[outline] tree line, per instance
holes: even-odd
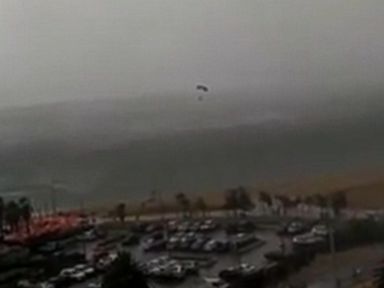
[[[32,218],[33,208],[30,201],[27,197],[22,197],[16,200],[5,201],[1,196],[0,198],[0,239],[2,240],[4,236],[4,228],[7,227],[9,228],[10,232],[18,231],[23,224],[26,227],[28,234],[30,230],[30,226]]]
[[[326,194],[318,194],[308,195],[304,197],[298,196],[293,196],[282,194],[274,194],[263,190],[258,192],[256,201],[264,208],[266,213],[272,211],[277,204],[280,214],[285,215],[290,209],[296,209],[301,205],[314,206],[319,208],[323,215],[330,209],[337,217],[343,209],[347,208],[348,204],[347,196],[345,190],[339,190]],[[255,200],[249,190],[242,186],[226,189],[223,195],[223,204],[221,208],[224,210],[231,211],[235,217],[240,213],[252,210],[256,207]],[[203,197],[198,197],[192,200],[186,193],[181,192],[174,194],[174,200],[178,210],[183,218],[193,217],[193,213],[198,213],[202,216],[205,217],[209,210],[209,206]],[[118,203],[112,213],[115,218],[123,222],[127,215],[126,207],[125,203]],[[154,203],[159,206],[164,205],[152,197],[141,204],[140,212],[143,213],[144,207],[149,203]]]

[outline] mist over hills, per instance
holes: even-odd
[[[152,189],[160,190],[170,197],[180,190],[196,195],[206,191],[219,191],[234,185],[257,186],[258,182],[279,179],[298,179],[316,175],[337,173],[366,167],[381,170],[384,157],[384,135],[383,103],[376,98],[350,100],[341,98],[331,101],[312,101],[306,105],[281,101],[277,105],[271,101],[265,102],[248,97],[210,97],[199,103],[195,97],[177,97],[159,98],[149,96],[140,98],[58,103],[3,110],[0,115],[0,185],[3,195],[10,195],[15,191],[31,193],[38,199],[46,199],[47,189],[28,188],[58,181],[67,188],[59,195],[60,204],[64,206],[76,204],[80,194],[94,204],[125,200],[137,200],[146,197]]]

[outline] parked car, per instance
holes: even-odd
[[[292,244],[301,245],[313,245],[318,244],[324,242],[325,239],[323,237],[314,235],[315,234],[309,233],[305,233],[295,236],[292,241],[294,243]]]
[[[230,287],[230,284],[219,278],[204,278],[205,282],[210,286],[208,287],[221,288],[226,288]]]
[[[74,281],[80,282],[85,280],[87,276],[85,272],[83,271],[79,271],[75,272],[75,273],[71,275],[71,279],[76,280]]]
[[[302,221],[300,220],[294,220],[284,225],[283,226],[278,232],[278,234],[283,235],[288,235],[293,236],[307,232],[309,229],[308,225]]]
[[[311,230],[311,233],[316,236],[325,237],[327,237],[329,234],[329,230],[327,226],[323,224],[318,224],[314,226],[313,226]]]
[[[252,232],[256,230],[256,225],[255,223],[251,221],[246,219],[242,219],[242,220],[234,222],[228,224],[226,228],[226,232],[229,234],[243,233],[247,233]]]
[[[156,240],[156,239],[151,238],[147,240],[146,240],[143,245],[143,249],[145,252],[154,251],[158,251],[164,249],[166,246],[166,241],[163,239]]]
[[[199,268],[196,262],[197,261],[187,260],[182,262],[182,266],[183,266],[187,274],[189,274],[193,275],[198,274],[198,268]]]
[[[203,251],[206,252],[214,252],[217,246],[217,241],[215,240],[211,240],[206,243],[205,244],[203,248]]]
[[[179,248],[180,241],[180,237],[178,236],[172,236],[168,241],[166,245],[167,250],[175,250]]]
[[[203,249],[204,245],[209,240],[205,239],[207,238],[201,237],[199,238],[198,238],[194,241],[190,247],[191,251],[201,251]]]
[[[87,288],[101,288],[101,286],[102,286],[100,281],[96,281],[98,282],[92,282],[87,285]]]
[[[122,245],[126,247],[136,245],[138,245],[140,241],[140,237],[136,234],[129,234],[129,236],[128,234],[122,242]]]

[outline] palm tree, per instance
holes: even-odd
[[[188,212],[190,212],[190,201],[186,195],[184,193],[180,192],[175,195],[175,197],[176,201],[180,207],[183,215],[186,216],[188,215]]]
[[[228,189],[225,196],[225,205],[224,205],[226,209],[233,211],[233,215],[236,217],[238,213],[238,210],[247,211],[248,211],[254,208],[254,204],[249,194],[246,189],[242,186],[238,186],[240,187]]]
[[[344,209],[348,206],[348,202],[347,198],[346,193],[345,191],[344,191],[341,190],[333,192],[330,196],[330,203],[333,211],[336,216],[340,216],[339,215],[342,209]]]
[[[288,196],[284,195],[277,195],[276,197],[277,199],[280,203],[282,209],[282,213],[284,217],[287,213],[287,211],[290,207],[291,206],[290,199]]]
[[[10,227],[11,231],[16,231],[18,230],[21,217],[20,207],[19,207],[18,203],[12,200],[5,205],[5,221],[8,225]]]
[[[260,191],[259,194],[259,201],[265,205],[263,206],[267,206],[270,210],[273,204],[272,197],[265,191]]]
[[[149,288],[148,279],[133,260],[130,254],[126,253],[121,253],[118,257],[112,264],[108,271],[104,276],[102,280],[102,288],[126,288],[130,287],[139,288]]]
[[[121,203],[117,204],[117,205],[115,209],[115,215],[118,219],[120,222],[124,222],[125,221],[126,213],[126,207],[125,203]]]
[[[316,204],[320,209],[320,215],[323,219],[325,212],[326,207],[327,209],[327,197],[321,194],[318,194],[314,195],[314,201]]]
[[[237,190],[233,188],[226,190],[225,199],[225,201],[224,208],[233,212],[233,214],[236,218],[237,215],[238,205]]]
[[[308,214],[310,214],[312,213],[312,209],[315,204],[316,206],[316,200],[314,195],[307,195],[309,196],[305,196],[302,201],[306,206],[305,208],[305,212]]]
[[[237,204],[238,208],[244,211],[248,211],[254,208],[254,204],[248,192],[243,186],[239,186],[237,189],[236,197],[237,199]]]
[[[23,219],[25,225],[27,229],[27,233],[30,233],[30,226],[32,214],[33,209],[28,198],[24,197],[21,197],[18,202],[20,213],[20,218]]]
[[[207,216],[206,215],[207,207],[207,205],[205,201],[204,198],[200,197],[198,197],[195,203],[195,208],[199,211],[200,211],[203,217]]]
[[[306,196],[303,200],[303,201],[307,206],[311,206],[315,204],[315,202],[316,202],[314,198],[316,198],[312,195],[310,195]]]
[[[302,201],[304,201],[302,197],[298,195],[296,195],[292,200],[294,208],[295,208],[296,212],[298,212],[300,215],[302,211],[301,208],[301,204],[305,203]]]
[[[4,201],[2,197],[0,197],[0,241],[2,241],[4,236],[3,232],[4,232],[3,226],[4,224],[4,214],[5,206]]]

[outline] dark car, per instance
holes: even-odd
[[[128,246],[138,245],[140,241],[140,237],[136,234],[129,234],[129,236],[128,234],[122,242],[122,245],[127,247]]]
[[[216,246],[215,251],[219,253],[224,253],[228,252],[231,248],[230,242],[226,240],[218,240],[216,244]]]
[[[151,238],[147,240],[144,243],[143,247],[144,251],[148,252],[151,251],[158,251],[162,250],[166,248],[166,242],[164,239],[160,239],[156,240],[156,239]]]
[[[281,235],[286,235],[293,236],[307,232],[309,229],[310,228],[309,225],[302,221],[298,220],[294,220],[284,225],[279,229],[278,234]]]
[[[185,236],[180,239],[180,249],[185,250],[189,250],[193,242],[193,239],[187,236]]]
[[[166,246],[167,248],[167,250],[175,250],[179,249],[180,241],[180,237],[178,236],[172,236],[168,241]]]
[[[145,232],[149,234],[162,230],[163,226],[157,223],[153,223],[151,224],[150,224],[146,227]]]
[[[249,220],[244,219],[236,222],[229,223],[226,228],[226,232],[229,234],[244,233],[254,232],[255,231],[257,227],[255,223]]]
[[[208,240],[209,239],[205,238],[201,237],[203,238],[197,238],[192,244],[190,248],[193,251],[202,251],[205,244]]]

